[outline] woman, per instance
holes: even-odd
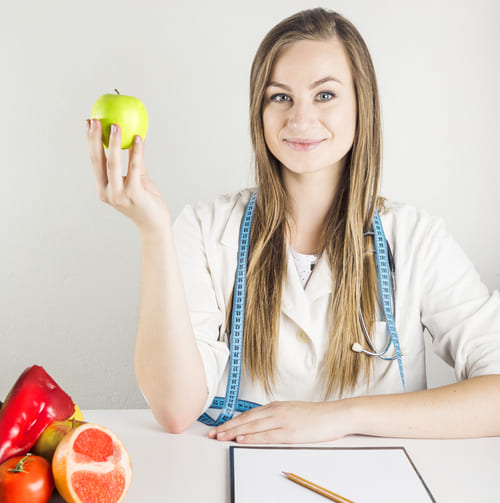
[[[409,437],[468,437],[500,434],[500,312],[499,293],[489,294],[464,255],[438,220],[408,206],[385,203],[378,195],[381,140],[379,106],[375,74],[369,53],[358,31],[342,15],[315,8],[292,16],[274,27],[259,46],[252,68],[250,102],[251,132],[257,167],[257,190],[247,270],[241,398],[262,404],[208,431],[211,438],[249,443],[326,441],[351,434]],[[91,121],[88,133],[90,155],[101,199],[131,218],[140,230],[142,245],[142,291],[135,359],[137,380],[158,422],[171,432],[182,432],[209,407],[215,395],[224,395],[227,381],[228,343],[240,224],[252,191],[247,190],[184,209],[175,225],[175,244],[169,210],[144,170],[144,143],[138,136],[130,153],[128,176],[121,177],[119,125],[112,130],[107,160],[102,147],[100,121]],[[369,356],[366,334],[370,335],[376,349],[386,347],[387,320],[380,309],[372,220],[377,208],[381,215],[383,228],[395,261],[395,318],[403,357],[390,360]],[[460,383],[426,391],[423,327],[431,332],[437,354],[454,366]],[[391,359],[397,344],[383,355]]]

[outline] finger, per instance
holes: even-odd
[[[286,430],[282,428],[277,428],[275,429],[269,430],[261,432],[253,433],[242,435],[238,435],[235,439],[236,442],[242,444],[259,444],[282,443],[294,443],[294,440]]]
[[[238,415],[226,422],[220,425],[216,428],[217,432],[226,430],[234,427],[240,425],[253,421],[257,419],[266,417],[272,414],[273,404],[275,403],[270,403],[250,409]]]
[[[238,437],[276,429],[276,428],[280,427],[280,422],[274,416],[269,416],[238,425],[232,428],[217,433],[217,440],[227,441],[236,439]]]
[[[106,158],[102,141],[102,127],[100,122],[97,118],[92,120],[87,120],[87,136],[89,155],[99,195],[103,199],[104,197],[105,189],[108,182],[106,166]]]
[[[207,433],[210,438],[216,438],[220,434],[224,432],[228,431],[234,428],[263,417],[267,415],[265,410],[267,406],[260,406],[244,412],[211,430]]]
[[[129,187],[133,186],[137,186],[140,182],[142,176],[146,174],[145,170],[144,159],[144,143],[142,139],[139,135],[136,135],[133,143],[132,147],[129,152],[129,159],[128,170],[126,180],[126,185]]]
[[[123,187],[123,183],[121,161],[121,130],[119,125],[113,124],[111,127],[108,149],[107,168],[107,176],[109,185],[111,192],[116,194],[120,192]]]

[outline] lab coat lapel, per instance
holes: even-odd
[[[296,323],[308,333],[311,326],[311,306],[314,301],[322,297],[331,293],[332,289],[331,273],[325,253],[321,255],[304,290],[302,286],[295,264],[294,259],[287,244],[287,270],[283,285],[282,300],[282,305],[283,313]]]
[[[292,254],[287,243],[287,268],[285,277],[283,282],[282,299],[282,312],[287,316],[308,333],[311,325],[310,316],[309,301],[300,280]]]
[[[332,288],[332,282],[331,273],[327,258],[326,253],[322,253],[317,263],[314,268],[309,280],[306,286],[305,291],[309,302],[311,303],[322,296],[331,294]]]

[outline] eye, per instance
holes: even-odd
[[[335,94],[331,92],[327,91],[324,91],[317,94],[317,100],[323,102],[328,101],[335,97]]]
[[[292,100],[291,99],[288,95],[281,93],[276,93],[278,94],[271,95],[269,99],[271,100],[269,101],[280,102],[289,102]]]

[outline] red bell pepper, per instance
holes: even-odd
[[[54,421],[68,419],[74,412],[74,404],[70,396],[63,391],[41,366],[34,365],[28,368],[21,374],[8,394],[0,410],[0,464],[8,458],[18,454],[26,453],[33,445],[46,427]]]

